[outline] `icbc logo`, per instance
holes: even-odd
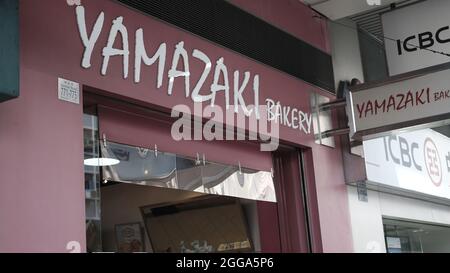
[[[424,143],[424,155],[425,163],[427,170],[429,176],[434,185],[438,187],[441,185],[442,179],[442,175],[441,164],[437,147],[431,138],[427,138]]]
[[[425,172],[425,167],[432,183],[437,187],[441,185],[443,178],[443,172],[440,159],[439,152],[435,143],[430,137],[426,138],[423,144],[423,162],[420,158],[420,154],[422,150],[418,142],[409,140],[405,137],[398,136],[388,136],[383,138],[386,158],[387,163],[391,161],[396,164],[420,172]],[[450,152],[447,159],[448,169],[450,173]]]

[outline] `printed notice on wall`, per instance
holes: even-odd
[[[79,83],[78,83],[68,80],[62,78],[58,78],[58,98],[61,100],[69,102],[76,104],[79,104],[80,98],[80,87]]]
[[[387,247],[390,249],[401,249],[401,239],[397,237],[386,237]]]

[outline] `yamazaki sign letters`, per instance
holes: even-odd
[[[449,69],[412,78],[406,79],[391,83],[381,86],[350,92],[348,106],[348,112],[350,119],[350,127],[354,138],[359,138],[391,130],[434,122],[446,119],[450,108],[450,71]]]
[[[167,95],[171,96],[174,92],[174,84],[182,84],[185,97],[196,103],[207,103],[212,106],[223,105],[236,113],[242,112],[247,116],[259,120],[263,114],[269,122],[274,122],[293,129],[302,134],[308,135],[312,134],[312,116],[307,110],[283,104],[279,101],[269,98],[263,98],[263,104],[266,108],[265,113],[260,113],[260,75],[249,71],[229,71],[224,58],[220,56],[215,58],[210,57],[200,49],[194,49],[189,52],[183,40],[174,45],[171,45],[161,41],[157,50],[151,53],[146,50],[146,45],[154,41],[156,37],[152,36],[153,40],[145,39],[143,28],[138,28],[132,31],[126,26],[124,17],[119,16],[112,20],[112,24],[105,20],[105,12],[100,12],[93,23],[86,22],[86,11],[84,6],[78,5],[75,10],[78,29],[81,41],[84,47],[81,64],[84,69],[92,69],[92,56],[95,48],[99,45],[98,41],[101,33],[107,33],[108,37],[107,43],[103,45],[102,54],[101,75],[107,76],[111,59],[115,57],[123,59],[122,76],[125,80],[131,78],[135,84],[139,84],[143,76],[142,70],[146,67],[153,65],[157,66],[156,85],[159,90],[163,86],[163,82],[167,80]],[[203,71],[198,79],[192,82],[191,67],[193,61],[202,64]],[[218,101],[219,94],[224,94],[224,103]],[[207,78],[212,78],[212,84],[208,87],[206,83]],[[169,67],[168,73],[165,73],[165,67]],[[130,53],[133,46],[134,57]],[[148,30],[149,35],[154,32]],[[130,73],[130,66],[134,68]],[[167,56],[173,57],[168,60]],[[245,97],[244,94],[251,94]]]
[[[405,93],[406,92],[401,92],[394,94],[389,95],[389,97],[379,98],[379,99],[363,101],[356,104],[359,119],[366,118],[370,116],[392,112],[397,111],[401,111],[431,103],[430,90],[429,88],[425,89],[425,88],[418,91],[413,92],[409,90]],[[449,90],[448,90],[443,94],[448,94]]]

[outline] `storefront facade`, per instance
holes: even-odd
[[[260,246],[261,252],[298,251],[351,252],[352,248],[349,212],[339,141],[332,147],[316,144],[310,96],[319,95],[333,100],[332,90],[323,83],[330,71],[318,73],[316,77],[300,79],[231,50],[115,1],[24,1],[19,1],[20,69],[20,94],[17,98],[0,104],[0,119],[1,129],[0,146],[4,156],[0,169],[0,215],[2,222],[0,229],[0,252],[53,252],[86,251],[86,203],[83,131],[86,126],[84,117],[94,105],[99,127],[98,137],[109,143],[117,143],[156,150],[160,153],[171,153],[195,159],[198,153],[212,162],[274,173],[277,203],[257,203]],[[159,125],[176,105],[183,105],[194,111],[194,100],[215,104],[226,110],[229,106],[244,109],[250,105],[276,105],[279,109],[279,140],[283,147],[289,147],[286,152],[281,148],[275,153],[259,151],[259,145],[252,146],[240,141],[177,141],[170,139],[170,126]],[[309,45],[305,47],[329,59],[329,48],[326,23],[314,16],[315,12],[299,2],[284,1],[276,4],[268,0],[263,2],[233,1],[233,6],[259,18]],[[320,72],[313,62],[301,66]],[[254,108],[248,118],[259,115]]]

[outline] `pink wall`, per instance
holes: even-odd
[[[21,1],[20,12],[21,22],[21,67],[20,76],[21,94],[19,98],[0,104],[0,149],[3,153],[0,168],[0,252],[68,252],[65,247],[69,241],[78,241],[81,245],[81,250],[85,249],[84,204],[82,106],[62,102],[57,99],[57,75],[48,71],[47,65],[41,66],[35,64],[28,56],[37,55],[43,50],[52,50],[35,47],[29,43],[29,36],[33,31],[32,22],[28,21],[32,12],[31,1]],[[45,31],[40,31],[38,35],[44,40]],[[59,61],[57,59],[50,59],[48,65]]]
[[[0,252],[64,252],[68,241],[79,241],[83,247],[85,239],[84,218],[84,192],[82,122],[82,106],[57,101],[56,91],[57,77],[23,64],[21,68],[21,98],[0,104],[0,149],[3,153],[0,168]]]
[[[109,0],[82,1],[85,7],[89,32],[99,12],[105,10],[105,26],[93,53],[91,69],[85,70],[80,67],[83,48],[77,29],[74,7],[69,7],[65,1],[42,0],[38,1],[21,0],[21,98],[0,105],[0,147],[4,159],[0,167],[0,251],[64,251],[67,241],[77,240],[84,244],[84,193],[82,123],[82,106],[57,100],[57,78],[61,77],[145,104],[170,109],[173,105],[181,103],[192,105],[191,100],[184,97],[181,80],[176,80],[173,96],[167,96],[167,79],[160,90],[156,89],[156,67],[144,68],[140,84],[133,84],[133,56],[130,60],[130,78],[124,80],[121,75],[123,66],[120,58],[112,57],[107,76],[100,76],[101,50],[105,46],[111,22],[116,16],[123,16],[130,35],[132,57],[134,32],[138,27],[143,27],[148,53],[153,52],[163,40],[168,46],[167,63],[171,62],[171,54],[176,43],[183,40],[188,51],[198,48],[205,52],[214,63],[217,57],[224,57],[229,71],[238,69],[242,72],[248,70],[261,76],[260,100],[270,97],[309,112],[309,92],[325,93],[317,88],[223,48],[211,44],[207,41],[123,7]],[[314,144],[312,136],[303,135],[297,130],[284,127],[281,132],[282,139],[303,146],[312,147],[324,251],[352,251],[347,199],[339,149],[331,149]],[[277,23],[321,48],[327,48],[325,33],[318,36],[314,22],[302,15],[309,10],[305,6],[296,4],[296,9],[302,14],[301,18],[312,25],[301,25],[292,20],[282,20],[283,16],[269,16],[267,20]],[[202,64],[192,64],[192,87],[203,70]],[[286,0],[280,3],[281,12],[293,2]],[[304,31],[311,27],[315,31]]]
[[[334,149],[322,146],[317,148],[312,149],[314,165],[314,170],[319,209],[319,214],[323,247],[323,252],[352,252],[353,248],[350,221],[348,200],[344,177],[342,162],[341,148]],[[339,147],[339,141],[337,140],[337,147]]]

